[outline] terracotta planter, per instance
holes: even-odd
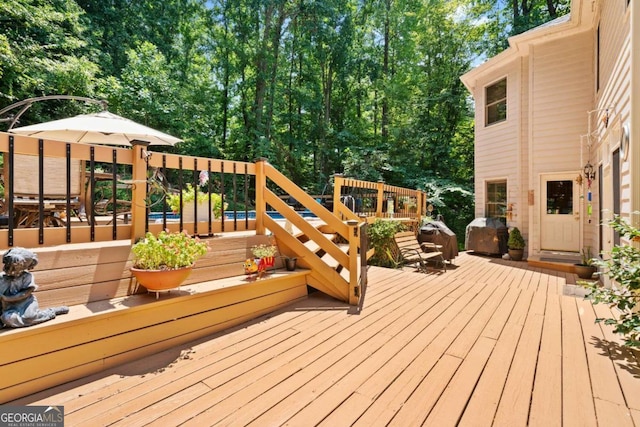
[[[584,279],[592,279],[593,275],[596,271],[597,270],[595,266],[584,265],[580,264],[575,264],[574,266],[576,274],[577,274],[579,278]]]
[[[132,273],[139,284],[143,285],[149,292],[156,292],[156,298],[158,298],[158,293],[162,291],[167,291],[171,289],[178,288],[188,277],[191,273],[193,266],[183,267],[183,268],[168,270],[148,270],[131,268]]]

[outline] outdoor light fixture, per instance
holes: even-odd
[[[596,172],[594,167],[590,162],[586,162],[588,163],[584,166],[584,174],[585,178],[589,181],[591,181],[595,180],[596,174]]]

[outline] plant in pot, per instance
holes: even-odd
[[[191,222],[195,221],[194,212],[197,208],[198,221],[209,220],[209,198],[211,198],[212,219],[220,218],[227,205],[226,202],[223,207],[222,199],[221,195],[209,192],[205,185],[209,182],[209,172],[202,170],[199,175],[198,186],[203,188],[197,191],[197,197],[196,194],[197,187],[188,182],[181,192],[168,194],[167,198],[167,202],[169,206],[174,213],[180,213],[185,221]]]
[[[149,291],[155,292],[158,298],[158,292],[178,287],[189,275],[195,262],[208,251],[208,243],[190,235],[186,232],[171,232],[167,230],[161,232],[156,236],[148,232],[145,237],[133,245],[132,249],[133,257],[133,265],[131,270],[138,283],[143,285]]]
[[[597,259],[593,257],[591,247],[587,246],[581,250],[581,262],[574,266],[575,271],[579,278],[584,279],[591,279],[593,275],[597,270],[596,263]]]
[[[514,227],[509,233],[507,244],[508,250],[509,255],[512,260],[518,261],[522,260],[525,246],[525,241],[520,231],[517,227]]]
[[[251,251],[255,259],[255,263],[257,270],[259,278],[264,274],[267,268],[274,266],[275,262],[275,255],[277,252],[277,246],[272,244],[260,244],[252,247]],[[248,275],[256,271],[248,271],[246,268],[245,271]]]

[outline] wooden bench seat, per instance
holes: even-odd
[[[399,232],[394,235],[394,240],[398,248],[399,262],[407,264],[411,264],[415,265],[417,269],[424,272],[428,272],[427,262],[434,262],[436,267],[440,266],[442,271],[446,271],[446,264],[442,252],[438,250],[438,245],[431,243],[419,243],[415,235],[411,230],[406,232]]]
[[[307,296],[308,270],[298,269],[292,272],[279,268],[262,279],[249,278],[243,274],[242,263],[250,254],[250,248],[268,236],[242,236],[212,238],[210,252],[199,260],[191,276],[180,288],[161,295],[159,299],[142,288],[138,292],[129,271],[130,244],[126,241],[91,247],[84,244],[74,248],[43,248],[36,250],[40,262],[33,272],[38,289],[35,294],[41,308],[63,305],[69,305],[70,312],[45,323],[26,328],[0,330],[0,345],[3,350],[0,361],[0,404],[70,381],[89,375],[128,361],[141,358],[167,348],[194,340],[239,324],[278,309]]]

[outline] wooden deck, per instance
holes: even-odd
[[[428,274],[372,267],[361,312],[319,294],[260,319],[189,344],[12,402],[16,404],[64,405],[66,426],[147,425],[168,426],[245,425],[268,426],[352,425],[503,426],[537,425],[544,426],[640,426],[640,385],[637,353],[624,348],[608,326],[593,323],[596,317],[607,315],[607,307],[595,307],[580,297],[563,296],[563,285],[574,282],[575,275],[528,266],[523,262],[513,262],[462,253],[448,272]]]

